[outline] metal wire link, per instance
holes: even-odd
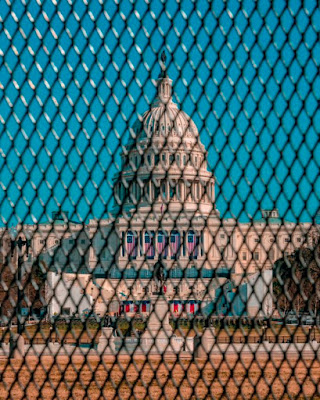
[[[319,398],[319,315],[320,285],[319,241],[320,79],[320,9],[317,0],[297,1],[239,0],[190,1],[12,0],[0,0],[0,387],[1,398],[85,398],[156,399],[255,398]]]

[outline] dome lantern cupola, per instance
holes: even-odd
[[[162,104],[163,103],[166,104],[172,101],[172,80],[167,76],[163,77],[161,77],[158,81],[158,98]]]
[[[160,64],[162,71],[158,80],[158,92],[157,101],[161,103],[166,104],[172,101],[172,81],[168,76],[166,70],[166,55],[164,51],[163,51],[161,55],[161,62]]]

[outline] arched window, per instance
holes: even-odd
[[[187,160],[186,155],[183,155],[183,165],[186,166],[187,162]]]
[[[172,231],[171,233],[170,240],[171,258],[172,259],[177,259],[180,255],[180,249],[181,245],[180,234],[178,231]]]
[[[135,259],[137,255],[137,246],[138,246],[136,234],[135,235],[132,231],[128,231],[127,236],[127,243],[126,248],[128,257],[132,259]]]
[[[165,181],[163,181],[161,187],[161,191],[163,199],[163,200],[167,200],[167,190],[166,186],[167,186]]]
[[[188,232],[187,239],[187,248],[190,260],[191,259],[196,259],[198,256],[198,238],[194,232],[192,230]]]
[[[180,154],[176,154],[176,157],[175,155],[177,165],[180,166]]]
[[[180,182],[178,182],[176,188],[177,199],[178,201],[182,201],[183,200],[182,197],[182,183]]]
[[[154,259],[155,252],[154,245],[154,232],[149,232],[151,233],[146,232],[145,235],[145,252],[147,259]]]
[[[158,234],[158,250],[159,258],[166,258],[168,253],[168,238],[161,230]]]
[[[158,200],[158,198],[160,195],[160,186],[159,188],[160,183],[156,182],[155,186],[154,187],[154,192],[155,200]]]
[[[172,182],[172,184],[169,183],[169,198],[171,199],[175,196],[176,190],[176,186],[175,182]]]

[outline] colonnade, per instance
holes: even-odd
[[[139,203],[141,199],[150,203],[159,200],[165,202],[172,201],[183,202],[187,201],[198,202],[207,202],[209,203],[214,201],[214,185],[212,182],[208,183],[204,183],[197,181],[190,182],[186,180],[181,179],[177,180],[171,180],[171,184],[168,180],[159,180],[157,184],[150,180],[141,180],[144,184],[142,188],[138,182],[129,183],[129,188],[125,190],[124,186],[121,184],[117,186],[115,191],[118,197],[117,203],[121,204],[126,202],[133,203],[133,198]]]
[[[121,231],[121,252],[120,254],[122,258],[134,258],[161,259],[159,258],[170,260],[180,258],[186,258],[196,259],[205,257],[204,248],[204,236],[203,232],[175,230],[169,232],[161,231],[148,231],[144,229],[140,231]],[[159,247],[159,242],[160,237],[166,242]],[[148,243],[148,237],[151,242]]]

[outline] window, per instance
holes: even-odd
[[[155,199],[157,200],[160,194],[160,188],[157,186],[155,186]]]
[[[170,196],[170,199],[173,198],[176,192],[176,187],[169,186],[169,188],[170,194],[169,192]]]
[[[45,244],[45,240],[40,240],[39,243],[41,244]]]
[[[158,165],[159,164],[159,160],[160,158],[158,154],[155,154],[155,165]]]
[[[162,184],[162,195],[165,200],[166,198],[166,184],[164,181]]]
[[[186,155],[184,155],[183,158],[183,165],[185,166],[187,162],[186,159]]]
[[[138,248],[137,238],[135,233],[131,231],[130,230],[127,234],[127,253],[129,257],[129,258],[134,259],[137,257],[137,246]]]
[[[148,155],[147,157],[147,161],[150,167],[151,165],[151,155]]]
[[[225,235],[224,234],[220,234],[220,238],[223,239],[225,238]]]
[[[56,239],[55,242],[55,244],[59,244],[59,240]]]
[[[74,240],[72,239],[70,239],[69,242],[69,244],[74,244]]]
[[[178,200],[182,200],[181,191],[181,185],[179,182],[176,187],[176,191]]]
[[[150,234],[147,232],[145,232],[145,246],[144,251],[147,257],[147,259],[154,259],[155,252],[154,245],[154,232],[150,232]]]
[[[285,242],[288,243],[290,242],[290,238],[286,237],[288,238],[285,238]]]
[[[301,237],[297,237],[297,242],[301,242]]]
[[[166,154],[162,154],[162,160],[164,164],[166,161]]]
[[[85,239],[81,239],[80,243],[83,244],[87,243],[86,242],[86,240]]]
[[[172,231],[170,238],[171,257],[171,259],[175,259],[179,257],[180,253],[180,236],[179,232],[176,231]]]
[[[259,252],[254,252],[254,260],[257,260],[255,261],[259,260]]]
[[[191,259],[196,259],[198,255],[198,239],[194,231],[189,231],[187,237],[187,248],[190,260]]]
[[[71,314],[71,309],[69,308],[62,308],[62,310],[61,314],[65,316],[70,316]]]
[[[248,253],[244,252],[242,254],[242,260],[245,261],[247,260],[247,254]]]
[[[259,238],[255,238],[254,242],[255,240],[255,243],[259,243]]]
[[[175,155],[171,154],[169,156],[169,163],[172,164],[174,160],[174,156]]]
[[[168,249],[167,237],[161,230],[158,234],[158,239],[157,243],[158,249],[158,253],[160,258],[165,258],[167,257]]]
[[[176,156],[176,161],[177,165],[180,165],[180,156],[178,153]]]

